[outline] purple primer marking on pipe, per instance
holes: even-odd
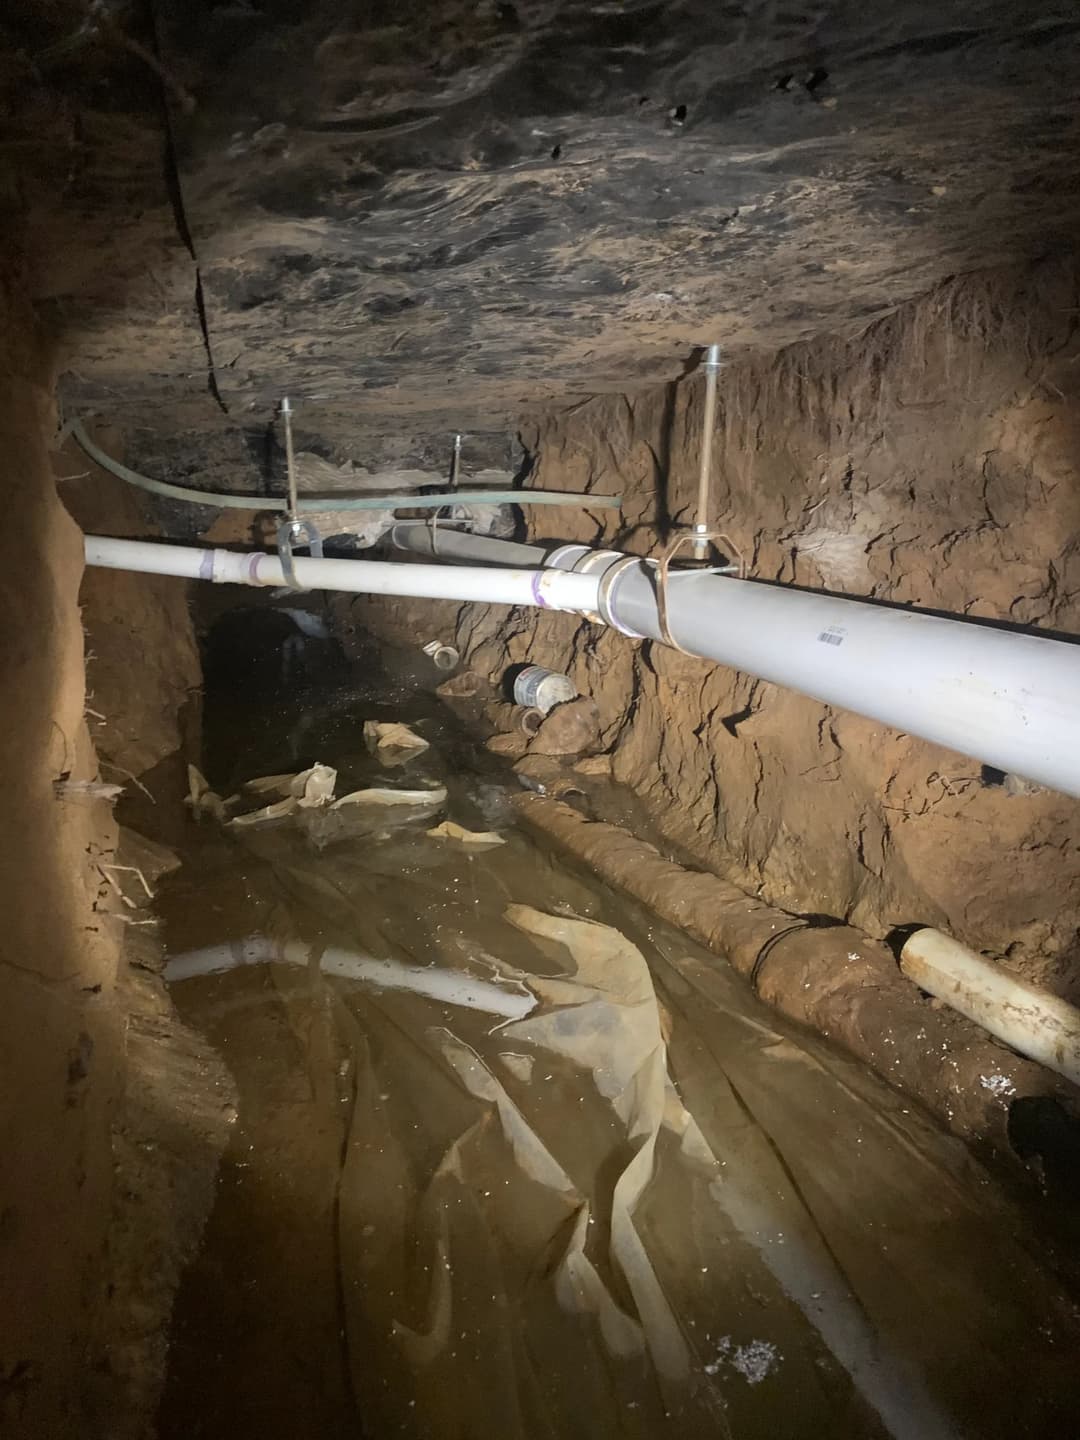
[[[543,595],[541,588],[541,584],[543,577],[542,572],[536,572],[533,576],[531,587],[534,598],[538,607],[543,608],[551,608]]]
[[[248,583],[255,585],[259,584],[258,574],[259,564],[263,557],[261,553],[256,552],[251,555],[248,565],[248,572],[249,578]]]
[[[212,550],[203,550],[200,565],[199,576],[200,580],[211,581],[213,578],[214,558]]]

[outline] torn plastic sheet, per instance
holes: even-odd
[[[432,808],[440,808],[447,800],[447,790],[441,786],[434,786],[424,789],[402,789],[379,787],[368,787],[345,795],[333,802],[332,809],[338,811],[346,808],[369,807],[392,809],[398,807],[407,808],[414,811],[426,811]]]
[[[302,817],[301,826],[310,844],[320,850],[358,837],[388,833],[436,817],[443,809],[447,800],[446,787],[434,786],[422,789],[395,789],[383,787],[371,787],[344,795],[323,810],[311,812]]]
[[[770,1233],[761,1221],[776,1209],[769,1189],[741,1174],[722,1175],[719,1163],[669,1078],[659,1008],[649,969],[641,953],[619,932],[594,922],[549,915],[515,904],[506,917],[524,932],[564,945],[574,960],[575,972],[565,977],[528,976],[528,985],[549,1007],[501,1030],[502,1038],[531,1044],[556,1053],[592,1074],[597,1089],[621,1120],[632,1149],[610,1195],[610,1263],[629,1289],[633,1309],[625,1312],[587,1257],[588,1205],[479,1056],[445,1033],[441,1038],[442,1052],[472,1095],[494,1104],[515,1161],[533,1180],[576,1200],[579,1218],[557,1271],[557,1294],[565,1308],[594,1314],[613,1355],[645,1348],[658,1376],[669,1413],[678,1413],[696,1398],[708,1410],[716,1403],[653,1264],[634,1216],[655,1173],[657,1144],[663,1128],[679,1145],[670,1163],[693,1170],[706,1181],[709,1198],[760,1253],[783,1291],[801,1307],[890,1435],[925,1440],[958,1434],[899,1358],[879,1355],[876,1336],[814,1228],[794,1224],[787,1248],[762,1243]]]
[[[368,749],[377,756],[381,763],[389,766],[400,765],[429,748],[429,742],[401,722],[387,722],[367,721],[364,725],[364,736]]]
[[[224,822],[228,828],[240,831],[278,824],[302,812],[324,808],[332,802],[337,778],[336,769],[321,763],[317,763],[304,771],[258,777],[243,783],[241,798],[269,799],[269,803],[237,815]],[[224,810],[214,818],[224,819]]]
[[[187,802],[197,817],[207,814],[235,832],[249,832],[293,822],[317,849],[358,836],[431,818],[440,812],[447,800],[447,788],[437,785],[411,789],[370,786],[335,798],[337,770],[319,762],[302,772],[265,775],[243,783],[241,796],[222,802],[195,768],[189,765],[190,796]],[[228,811],[237,800],[267,802],[227,819]],[[380,726],[379,731],[405,731],[405,726]],[[428,743],[413,737],[425,749]]]
[[[316,806],[326,804],[333,800],[338,772],[332,767],[317,762],[312,766],[298,773],[289,773],[258,777],[244,783],[241,790],[251,795],[276,799],[295,798],[300,806]]]
[[[504,844],[506,840],[496,832],[490,831],[480,832],[469,830],[455,822],[447,820],[426,832],[428,838],[447,840],[472,849],[490,848]]]

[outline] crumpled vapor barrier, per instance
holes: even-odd
[[[512,1269],[535,1264],[516,1294],[493,1290],[496,1313],[508,1311],[523,1351],[503,1357],[506,1402],[493,1433],[524,1436],[538,1433],[523,1400],[534,1390],[533,1411],[548,1411],[553,1434],[572,1434],[581,1417],[558,1413],[566,1389],[528,1362],[541,1339],[531,1315],[541,1316],[548,1346],[556,1326],[550,1303],[557,1307],[567,1356],[590,1354],[592,1390],[603,1376],[607,1386],[589,1404],[591,1421],[606,1410],[617,1433],[648,1435],[665,1422],[701,1434],[729,1434],[733,1410],[760,1424],[771,1406],[743,1394],[784,1370],[799,1373],[800,1425],[813,1424],[805,1433],[830,1434],[836,1418],[831,1388],[850,1391],[847,1404],[873,1412],[882,1433],[922,1440],[959,1433],[900,1355],[881,1353],[873,1328],[796,1194],[783,1195],[786,1179],[768,1145],[754,1154],[741,1136],[729,1175],[687,1110],[668,1074],[660,1008],[645,959],[631,943],[610,927],[511,905],[506,917],[523,932],[566,946],[574,966],[566,976],[539,976],[503,967],[537,993],[543,1010],[500,1029],[492,1039],[535,1056],[524,1093],[511,1097],[518,1068],[487,1059],[445,1027],[430,1028],[426,1040],[484,1112],[444,1152],[418,1205],[432,1278],[421,1321],[408,1325],[397,1315],[391,1325],[416,1388],[419,1434],[440,1432],[462,1349],[476,1333],[476,1276],[506,1270],[502,1249],[520,1241],[524,1213],[545,1218]],[[584,1178],[562,1127],[544,1123],[544,1083],[554,1079],[547,1056],[557,1056],[585,1086],[580,1102],[609,1107],[610,1138]],[[712,1286],[730,1284],[731,1251],[747,1250],[740,1261],[753,1275],[753,1286],[775,1315],[740,1341],[738,1324],[712,1329],[694,1314]],[[455,1214],[464,1203],[488,1232],[485,1259],[477,1264],[477,1235]],[[643,1203],[655,1181],[665,1197],[661,1216]],[[473,1413],[460,1433],[481,1433],[485,1413]],[[485,1188],[495,1152],[503,1189]],[[792,1376],[770,1387],[783,1396]]]
[[[312,858],[297,837],[278,830],[249,842],[243,886],[272,910],[244,914],[252,931],[322,915],[326,940],[526,984],[540,1003],[526,1018],[505,1024],[422,995],[368,991],[343,979],[311,967],[258,966],[180,986],[185,1015],[211,1027],[240,1080],[250,1064],[263,1098],[275,1084],[292,1097],[306,1145],[325,1132],[325,1154],[338,1156],[334,1192],[316,1188],[305,1205],[332,1224],[341,1303],[342,1352],[365,1436],[431,1440],[595,1440],[595,1436],[925,1440],[1065,1434],[1077,1328],[1052,1279],[1020,1243],[1017,1218],[958,1144],[940,1134],[876,1079],[772,1018],[725,967],[676,933],[543,862],[521,835],[473,856],[419,833],[377,846]],[[290,1038],[249,1053],[245,1026],[267,1004],[280,1008]],[[272,1180],[290,1184],[288,1148],[275,1121]],[[245,1165],[258,1163],[260,1128],[242,1130],[237,1143]],[[620,905],[619,927],[556,909],[611,917]],[[512,903],[526,892],[546,909]]]

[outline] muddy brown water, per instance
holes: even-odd
[[[321,760],[339,768],[338,794],[369,784],[447,786],[446,816],[471,829],[500,831],[506,844],[480,852],[426,836],[431,819],[338,835],[319,849],[292,823],[238,837],[192,825],[184,864],[160,897],[170,956],[266,933],[311,944],[311,965],[259,964],[174,985],[178,1009],[218,1047],[238,1085],[239,1112],[200,1249],[183,1275],[158,1426],[164,1440],[405,1436],[417,1440],[554,1440],[563,1437],[1031,1437],[1080,1433],[1077,1312],[1039,1252],[1023,1212],[963,1149],[882,1082],[766,1010],[717,958],[549,851],[511,822],[515,775],[474,743],[431,693],[436,671],[391,675],[372,669],[292,695],[211,696],[207,768],[217,788]],[[618,989],[635,962],[622,949],[602,961],[599,988],[563,995],[546,1041],[463,1007],[322,975],[317,962],[322,946],[491,978],[496,964],[573,982],[576,958],[566,943],[524,931],[506,917],[508,905],[524,905],[610,947],[608,932],[574,928],[573,916],[613,928],[645,957],[653,986]],[[401,768],[384,769],[363,744],[365,719],[407,720],[431,745]],[[634,1077],[617,1095],[605,1080],[627,1061]]]

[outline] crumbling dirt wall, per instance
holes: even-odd
[[[105,569],[87,569],[79,593],[85,637],[88,723],[104,777],[126,787],[120,810],[124,822],[161,841],[174,842],[185,817],[178,800],[185,792],[185,762],[198,759],[201,665],[190,609],[192,585],[172,578]],[[54,472],[64,504],[85,532],[146,539],[162,533],[153,500],[98,467],[69,439],[53,457]],[[123,436],[109,429],[95,432],[96,442],[117,459],[124,460]]]
[[[0,311],[5,342],[0,353],[0,432],[8,522],[0,539],[0,784],[0,893],[4,904],[0,965],[0,1431],[28,1436],[75,1434],[75,1399],[86,1358],[86,1317],[91,1299],[105,1284],[101,1266],[113,1184],[109,1129],[121,1045],[120,1018],[109,1002],[119,962],[119,931],[96,911],[104,884],[98,864],[115,846],[117,832],[110,803],[77,789],[98,774],[84,716],[83,639],[77,602],[82,566],[81,536],[54,493],[46,447],[53,420],[49,359],[38,346],[30,316],[19,301],[19,275],[0,275]]]
[[[164,1366],[168,1314],[181,1266],[208,1209],[214,1168],[230,1122],[231,1091],[219,1060],[177,1021],[155,968],[160,962],[143,891],[125,864],[138,863],[152,879],[169,857],[120,827],[151,802],[131,780],[154,775],[181,744],[176,712],[200,674],[182,588],[126,575],[90,577],[83,587],[82,533],[57,496],[50,461],[61,476],[73,474],[72,456],[48,452],[55,425],[50,357],[38,341],[20,269],[10,264],[0,271],[0,428],[9,518],[0,541],[0,877],[3,917],[0,945],[0,1433],[30,1439],[106,1433],[120,1440],[148,1435]],[[146,533],[128,498],[89,477],[62,482],[111,533]],[[85,693],[84,652],[97,668],[93,699]],[[160,818],[179,808],[180,789],[152,808]],[[127,786],[119,813],[102,782]],[[135,891],[134,914],[117,891]]]
[[[826,337],[722,374],[717,428],[715,516],[762,578],[1073,632],[1080,631],[1080,296],[1075,267],[1049,264],[1033,270],[991,272],[953,280],[847,343]],[[616,777],[640,791],[665,833],[701,861],[788,910],[837,916],[878,935],[913,921],[937,924],[1076,995],[1080,884],[1080,804],[1049,792],[1017,793],[975,762],[752,678],[562,617],[487,609],[362,603],[350,612],[401,641],[455,631],[472,667],[493,677],[523,659],[566,670],[599,704]],[[622,522],[594,513],[532,511],[534,535],[601,542],[652,554],[673,525],[692,522],[704,382],[695,374],[678,385],[628,398],[602,398],[541,421],[524,436],[537,457],[536,485],[623,493]]]
[[[114,809],[120,825],[118,851],[103,858],[119,867],[109,872],[127,898],[107,897],[126,922],[125,941],[109,1003],[123,1029],[108,1137],[115,1174],[101,1266],[106,1281],[79,1318],[89,1359],[78,1397],[85,1433],[107,1433],[115,1440],[140,1440],[154,1433],[154,1418],[166,1366],[171,1309],[184,1267],[194,1253],[212,1201],[215,1172],[235,1112],[232,1081],[210,1044],[179,1021],[161,979],[162,956],[147,889],[155,890],[160,874],[178,862],[168,846],[181,844],[189,819],[181,802],[187,788],[186,760],[198,759],[201,667],[189,606],[191,586],[175,579],[87,568],[78,593],[85,650],[87,723],[102,778],[125,788]],[[70,441],[53,455],[53,471],[65,505],[85,532],[148,538],[161,532],[152,501],[93,464]],[[117,459],[124,459],[123,436],[100,430],[94,438]]]

